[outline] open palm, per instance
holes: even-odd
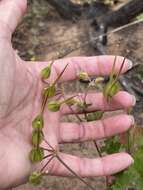
[[[34,165],[30,163],[28,155],[31,149],[31,124],[32,120],[39,112],[41,101],[41,90],[43,86],[39,76],[40,70],[49,63],[44,62],[38,63],[37,62],[33,63],[26,62],[20,59],[13,49],[11,43],[11,36],[19,20],[26,8],[26,0],[2,0],[0,3],[0,166],[1,164],[0,171],[0,189],[4,189],[9,187],[13,187],[26,182],[30,173],[37,168],[41,167],[41,165]],[[78,142],[97,139],[123,132],[129,129],[134,122],[132,117],[127,115],[120,115],[108,118],[101,121],[91,122],[80,125],[76,123],[63,123],[59,121],[62,115],[71,113],[68,107],[63,106],[59,113],[52,113],[46,110],[44,114],[45,120],[45,126],[44,130],[45,136],[49,143],[54,147],[58,147],[58,143],[73,142]],[[91,159],[78,157],[61,153],[62,159],[77,173],[82,176],[90,176],[109,175],[128,167],[133,161],[129,155],[125,153],[120,153],[100,158]],[[114,56],[100,56],[98,57],[84,57],[70,58],[62,60],[58,60],[54,62],[52,73],[50,80],[53,81],[62,70],[67,63],[69,63],[68,68],[61,78],[59,82],[74,80],[78,71],[86,71],[90,75],[106,75],[110,73],[113,64]],[[87,102],[92,103],[89,111],[98,110],[114,110],[122,108],[127,108],[134,105],[135,101],[132,95],[125,92],[119,92],[113,99],[110,105],[106,102],[101,93],[92,94],[88,94],[87,98]],[[71,174],[58,161],[53,160],[47,168],[50,174],[66,176]],[[129,61],[126,61],[123,70],[125,73],[131,66]],[[118,57],[117,71],[119,70],[123,57]]]

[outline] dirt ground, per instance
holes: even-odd
[[[76,22],[66,21],[60,18],[56,12],[50,7],[48,5],[46,1],[42,0],[40,3],[34,2],[33,6],[29,8],[29,12],[19,27],[14,35],[13,43],[19,54],[26,60],[33,60],[47,61],[52,59],[56,59],[69,56],[91,56],[99,54],[96,49],[92,48],[90,43],[86,44],[89,39],[89,23],[83,18]],[[129,58],[135,63],[143,64],[143,43],[142,45],[143,37],[142,32],[143,28],[143,24],[139,24],[119,32],[111,35],[108,39],[108,43],[106,47],[107,54],[111,54],[127,56]],[[62,178],[52,177],[48,176],[50,177],[45,178],[40,186],[34,187],[31,185],[27,184],[17,188],[14,190],[46,190],[74,190],[85,190],[88,188],[76,179]],[[72,145],[72,144],[61,146],[61,148],[64,152],[68,152],[72,153],[76,155],[83,155],[92,157],[98,156],[92,143],[93,142],[87,142],[85,143]],[[97,190],[105,190],[105,178],[91,178],[86,180]],[[142,101],[141,96],[139,96],[140,100],[134,110],[137,122],[141,125],[143,125],[142,119],[143,115],[142,110]],[[130,82],[134,83],[134,78],[136,78],[138,67],[128,74],[127,78],[128,78]],[[67,89],[72,89],[68,92],[79,90],[79,85],[74,83]],[[141,87],[143,87],[143,85],[141,82],[136,84]],[[143,78],[143,72],[141,77]]]

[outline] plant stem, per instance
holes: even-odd
[[[76,177],[86,185],[90,188],[90,189],[95,190],[92,186],[85,181],[82,177],[77,174],[76,175],[76,171],[75,173],[63,160],[58,156],[60,155],[56,155],[56,157],[68,170]]]
[[[55,150],[48,142],[44,137],[44,140],[52,150],[52,151],[56,151]]]
[[[42,174],[43,171],[47,166],[53,159],[55,156],[56,155],[53,155],[42,168],[40,171]]]
[[[46,155],[43,159],[43,160],[52,156],[54,154],[52,153],[48,155]]]
[[[54,82],[53,85],[55,85],[61,77],[65,71],[68,65],[69,64],[67,64],[62,71]]]
[[[93,141],[98,153],[99,157],[102,157],[102,154],[99,147],[98,146],[96,141],[95,140]]]

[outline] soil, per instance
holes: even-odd
[[[23,21],[18,28],[14,35],[13,42],[15,48],[23,59],[28,60],[36,61],[38,60],[43,61],[47,61],[64,57],[68,56],[90,56],[97,55],[100,53],[92,47],[90,43],[86,43],[89,41],[89,22],[83,17],[79,20],[74,22],[65,20],[60,18],[53,8],[51,8],[45,0],[41,0],[40,5],[38,2],[34,1],[32,6],[30,6],[29,11]],[[138,67],[129,72],[127,76],[129,82],[138,86],[139,84],[140,90],[143,85],[141,81],[137,81],[136,79],[139,74],[142,79],[143,77],[143,71],[142,67],[143,61],[143,52],[142,54],[143,46],[142,42],[143,40],[142,30],[143,28],[143,24],[139,24],[132,27],[127,28],[127,29],[111,35],[108,39],[108,43],[106,47],[107,54],[111,54],[127,56],[129,58],[136,64],[137,63],[142,64],[138,70]],[[71,190],[85,190],[88,188],[76,179],[66,178],[53,177],[49,177],[45,178],[40,186],[34,187],[31,185],[27,184],[14,189],[17,190],[40,190],[62,190],[66,189]],[[92,142],[88,142],[80,144],[69,144],[61,146],[61,149],[65,152],[69,152],[73,154],[79,155],[83,155],[93,157],[97,156],[97,152],[96,152]],[[140,100],[137,105],[134,109],[134,113],[137,121],[139,125],[143,126],[143,122],[142,118],[143,116],[142,107],[143,103],[141,94],[139,96]],[[99,178],[90,178],[86,180],[97,190],[105,190],[105,179],[101,177]],[[73,83],[68,89],[69,93],[76,90],[79,90],[80,88],[78,83]]]

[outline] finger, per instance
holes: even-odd
[[[68,63],[68,66],[66,70],[61,78],[61,82],[69,80],[73,80],[76,79],[79,72],[83,71],[87,72],[90,76],[98,75],[102,76],[103,75],[108,75],[111,73],[114,62],[115,56],[109,56],[105,55],[107,56],[86,57],[78,57],[63,59],[56,61],[54,65],[58,75]],[[115,67],[116,73],[119,71],[124,58],[119,56],[118,55]],[[126,59],[122,72],[123,73],[125,72],[132,67],[132,65],[131,61],[127,60]]]
[[[134,123],[134,118],[131,116],[122,114],[122,115],[115,116],[108,118],[92,122],[86,122],[78,124],[79,123],[62,123],[60,127],[60,143],[67,142],[78,142],[90,140],[97,140],[103,138],[112,136],[117,134],[122,133],[128,130]]]
[[[1,36],[6,36],[6,37],[11,35],[14,31],[19,21],[26,9],[27,4],[27,0],[1,0],[0,3],[0,30]]]
[[[91,76],[108,75],[111,73],[114,62],[115,56],[110,56],[104,55],[106,56],[102,56],[84,57],[75,57],[56,60],[53,65],[53,73],[55,74],[55,78],[63,71],[64,67],[68,64],[68,65],[65,72],[63,74],[59,81],[60,82],[61,82],[78,79],[77,78],[77,76],[80,71],[84,71],[88,73]],[[116,74],[119,71],[122,64],[124,58],[118,55],[115,67]],[[126,60],[123,67],[122,72],[123,73],[132,68],[132,63],[130,60],[126,59]],[[36,65],[36,67],[38,71],[39,72],[50,63],[44,62],[37,62]]]
[[[110,102],[106,100],[102,93],[89,93],[86,98],[86,103],[91,105],[86,109],[86,112],[90,112],[99,110],[106,111],[113,111],[119,109],[126,109],[130,107],[135,105],[136,99],[135,101],[135,97],[124,91],[120,91],[114,96],[113,97]],[[61,107],[61,110],[62,114],[72,114],[73,112],[76,113],[82,113],[82,110],[80,109],[76,106],[72,106],[72,111],[70,107],[65,104],[64,103]],[[79,94],[78,99],[83,100],[84,98],[84,94]]]
[[[133,158],[132,160],[131,156],[126,153],[118,153],[114,154],[100,158],[92,159],[86,158],[82,158],[66,154],[60,154],[60,158],[77,174],[83,177],[94,176],[106,176],[114,174],[126,168],[133,163]],[[63,164],[56,160],[54,160],[54,162],[49,166],[48,170],[50,174],[64,176],[73,176],[69,170],[63,166]]]

